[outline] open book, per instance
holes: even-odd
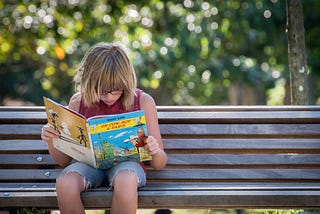
[[[142,110],[113,115],[101,115],[92,117],[87,119],[82,115],[48,98],[44,97],[44,102],[49,124],[60,133],[59,138],[53,140],[54,147],[78,161],[85,163],[93,167],[103,169],[107,169],[123,161],[133,160],[136,161],[148,161],[152,158],[144,148],[145,140],[148,135],[144,111]]]

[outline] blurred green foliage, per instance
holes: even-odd
[[[157,0],[126,1],[122,0],[1,0],[0,8],[0,104],[4,104],[7,98],[19,99],[42,105],[42,95],[47,96],[66,103],[75,90],[72,80],[76,67],[86,51],[92,44],[102,41],[119,41],[128,48],[139,79],[138,86],[154,96],[158,105],[208,105],[231,104],[262,104],[275,105],[288,104],[288,87],[289,79],[287,53],[287,43],[285,31],[286,17],[285,1],[277,0],[249,0],[245,1],[229,0],[218,0],[214,1],[196,0],[165,1]],[[320,29],[318,25],[320,18],[320,1],[305,0],[303,3],[308,64],[310,67],[312,104],[320,103],[320,47],[318,38]]]

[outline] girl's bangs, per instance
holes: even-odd
[[[116,75],[112,72],[104,72],[101,77],[100,80],[100,93],[111,91],[125,90],[129,90],[129,86],[126,84],[126,80],[119,75]],[[106,81],[101,81],[101,80],[105,80]]]

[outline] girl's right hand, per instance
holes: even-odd
[[[48,124],[47,124],[42,127],[41,135],[41,139],[47,142],[48,143],[52,143],[53,138],[58,138],[59,136],[59,132],[52,127]]]

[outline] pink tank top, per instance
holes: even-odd
[[[83,115],[87,118],[94,116],[101,115],[108,115],[122,113],[140,110],[140,98],[143,91],[139,89],[136,89],[136,95],[134,98],[134,103],[131,109],[127,110],[124,109],[122,103],[121,99],[118,99],[114,105],[110,106],[106,105],[105,103],[101,101],[97,103],[96,103],[90,107],[89,108],[85,106],[83,100],[81,99],[79,110],[79,113]],[[144,170],[146,173],[146,168],[144,163],[140,163],[141,166]]]

